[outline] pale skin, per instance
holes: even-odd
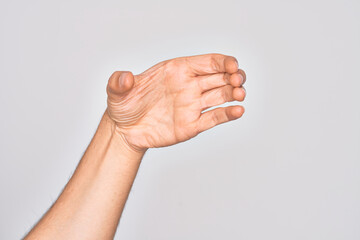
[[[78,165],[73,175],[58,198],[53,205],[27,235],[24,239],[113,239],[128,196],[142,159],[148,149],[168,146],[185,141],[217,125],[240,118],[244,112],[244,108],[238,105],[225,107],[220,107],[204,112],[208,108],[220,105],[226,102],[237,101],[243,101],[246,94],[243,87],[246,77],[244,71],[240,70],[237,61],[234,57],[220,54],[207,54],[198,56],[181,57],[164,61],[159,63],[140,74],[135,75],[127,71],[118,71],[113,73],[109,79],[107,87],[108,105],[95,134]]]

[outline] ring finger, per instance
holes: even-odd
[[[226,86],[219,87],[208,91],[202,94],[201,99],[201,109],[202,111],[214,106],[220,105],[224,103],[229,102],[236,100],[239,101],[243,101],[245,97],[246,93],[244,88],[234,87],[230,85],[224,85]]]

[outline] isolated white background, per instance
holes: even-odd
[[[120,223],[115,239],[143,240],[226,239],[249,240],[360,239],[360,77],[360,4],[359,0],[249,1],[187,1],[27,1],[1,1],[0,6],[0,160],[0,239],[20,239],[51,205],[68,180],[91,139],[106,107],[106,82],[114,70],[129,70],[138,74],[160,61],[176,57],[216,52],[235,56],[247,74],[247,98],[244,104],[246,111],[242,119],[222,125],[198,136],[190,141],[166,148],[149,150],[143,160]]]

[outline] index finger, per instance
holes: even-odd
[[[238,71],[238,63],[235,57],[216,53],[211,53],[213,54],[208,54],[200,55],[185,57],[188,64],[192,71],[196,75],[206,75],[218,73],[227,73],[231,74]]]

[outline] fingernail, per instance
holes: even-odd
[[[238,73],[238,74],[240,77],[241,80],[240,87],[243,83],[244,85],[244,76],[243,78],[242,74]]]
[[[124,84],[124,80],[126,73],[121,73],[119,79],[119,85],[121,88]]]

